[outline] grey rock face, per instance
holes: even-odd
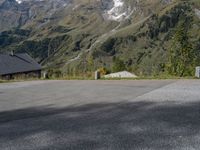
[[[199,9],[195,9],[195,13],[198,18],[200,19],[200,10]]]
[[[102,9],[105,10],[110,10],[114,5],[114,4],[113,0],[101,0]]]
[[[1,2],[0,3],[0,31],[6,30],[10,29],[14,27],[18,27],[22,26],[29,21],[30,21],[38,16],[42,14],[44,18],[49,18],[55,11],[65,7],[72,1],[70,0],[55,0],[57,1],[51,0],[43,0],[45,1],[39,0],[24,0],[20,1],[12,0],[5,0]]]

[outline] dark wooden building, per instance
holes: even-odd
[[[27,54],[25,53],[20,53],[18,54],[0,54],[0,78],[3,79],[8,79],[25,78],[40,78],[41,74],[41,70],[42,68],[40,64],[39,64],[32,58]]]

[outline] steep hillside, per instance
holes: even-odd
[[[0,51],[4,52],[13,50],[17,52],[28,52],[45,66],[53,68],[60,68],[62,72],[67,74],[77,72],[93,71],[101,67],[105,67],[112,72],[112,67],[116,58],[120,58],[128,70],[136,72],[138,74],[145,75],[160,74],[165,70],[165,66],[168,60],[168,53],[172,43],[172,39],[178,24],[182,21],[190,20],[191,25],[189,29],[190,39],[194,48],[199,50],[200,44],[200,2],[197,0],[184,1],[178,0],[23,0],[19,1],[11,0],[1,0],[0,3]]]

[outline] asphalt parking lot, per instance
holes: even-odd
[[[125,80],[117,81],[35,81],[8,83],[4,83],[0,84],[0,150],[61,150],[157,150],[164,149],[187,150],[198,150],[200,146],[200,80],[138,80],[132,81]]]

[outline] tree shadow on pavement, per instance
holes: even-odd
[[[144,102],[105,103],[100,103],[77,106],[71,106],[63,108],[59,108],[51,106],[47,106],[2,112],[0,112],[0,149],[56,149],[77,150],[110,149],[108,150],[149,149],[198,149],[200,145],[199,141],[200,137],[200,103],[179,103],[171,102],[163,103],[142,101]]]

